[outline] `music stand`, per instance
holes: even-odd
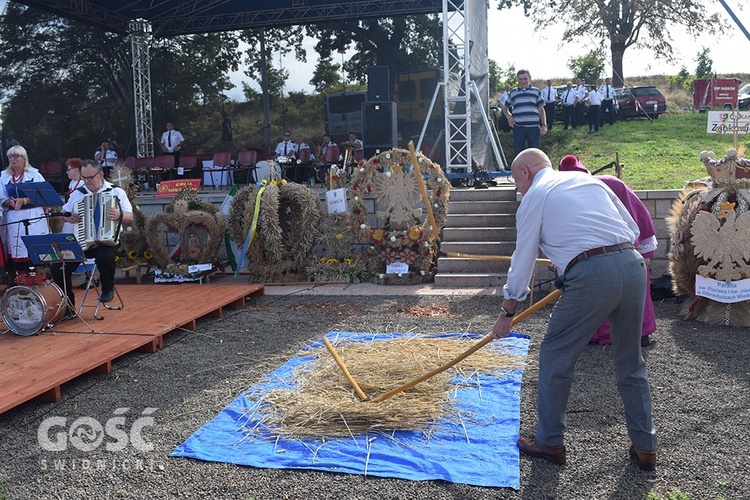
[[[65,204],[52,186],[52,185],[45,181],[41,182],[21,183],[17,184],[16,187],[19,194],[30,199],[31,203],[36,207],[45,206],[61,206]]]
[[[86,261],[83,249],[72,233],[53,234],[43,235],[34,235],[20,236],[27,249],[30,260],[35,265],[41,265],[62,264],[64,306],[67,311],[71,311],[93,332],[93,328],[79,315],[69,298],[67,292],[66,263],[78,263]],[[34,183],[38,185],[47,183]]]

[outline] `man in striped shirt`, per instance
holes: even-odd
[[[508,98],[503,107],[503,111],[508,120],[509,125],[513,130],[514,149],[516,154],[528,148],[540,148],[541,135],[547,134],[547,120],[544,110],[544,100],[541,92],[538,88],[531,86],[531,79],[529,71],[522,69],[517,74],[519,85],[510,91]]]

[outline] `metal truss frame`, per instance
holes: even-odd
[[[154,155],[154,138],[152,121],[151,86],[149,48],[152,39],[151,24],[147,21],[140,19],[129,22],[132,53],[132,66],[134,89],[134,115],[136,134],[137,157],[149,157]]]

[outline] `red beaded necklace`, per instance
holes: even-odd
[[[23,172],[17,177],[14,172],[11,179],[13,184],[15,185],[23,180],[24,172]]]

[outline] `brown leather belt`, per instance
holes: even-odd
[[[594,248],[583,252],[574,257],[567,266],[565,270],[566,273],[576,264],[581,261],[597,255],[630,249],[634,249],[634,247],[631,243],[627,242],[613,245]]]

